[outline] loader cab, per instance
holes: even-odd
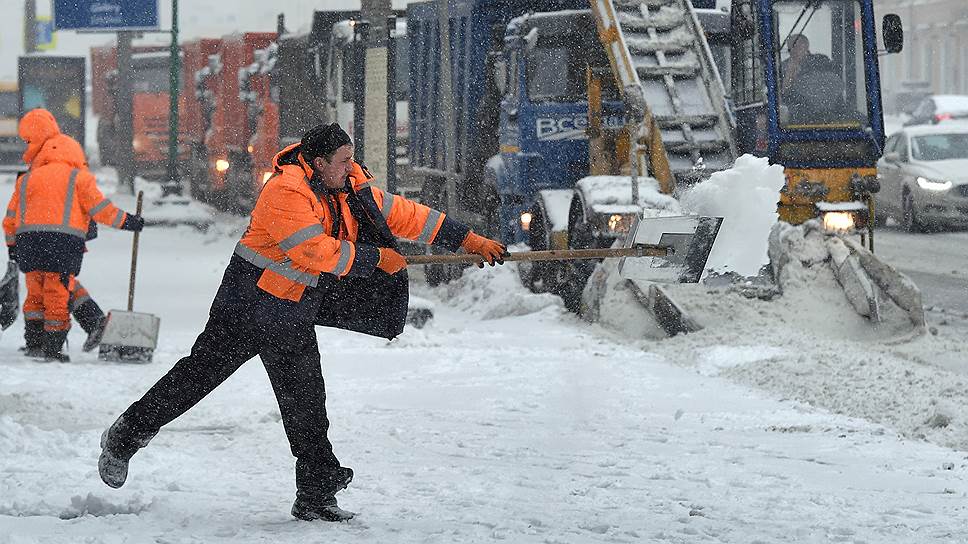
[[[740,152],[762,155],[786,168],[788,185],[781,195],[780,218],[797,224],[820,214],[818,203],[864,202],[869,189],[874,189],[874,167],[885,141],[874,17],[871,0],[734,0],[731,12],[733,33],[732,89]]]
[[[539,189],[568,189],[589,173],[588,130],[588,66],[607,67],[609,62],[597,38],[595,23],[590,9],[558,12],[533,13],[512,19],[505,34],[502,74],[498,74],[498,90],[502,93],[499,136],[504,173],[497,181],[497,189],[506,203],[513,203],[515,207],[503,206],[509,216],[501,218],[503,224],[518,225],[510,239],[526,240],[527,222],[522,223],[517,216],[528,212]],[[611,128],[624,126],[624,109],[610,77],[603,92],[604,108],[603,123]]]

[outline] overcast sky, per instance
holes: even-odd
[[[290,31],[309,27],[312,10],[325,6],[330,9],[359,9],[360,0],[179,0],[181,40],[205,36],[216,37],[236,31],[274,31],[276,26],[276,15],[281,12],[286,14],[287,27]],[[23,53],[23,41],[22,24],[25,0],[0,0],[0,12],[6,22],[0,23],[0,80],[16,80],[17,57]],[[91,46],[114,42],[114,34],[81,34],[69,31],[57,32],[57,47],[52,53],[62,55],[87,55]],[[160,0],[159,7],[162,28],[169,29],[171,25],[171,4],[169,0]],[[51,11],[51,0],[36,0],[38,15],[49,15]],[[157,34],[146,39],[166,42],[171,39],[166,35]],[[404,8],[408,0],[393,0],[393,8]]]

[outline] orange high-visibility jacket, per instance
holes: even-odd
[[[375,202],[374,216],[366,219],[388,228],[391,235],[456,250],[468,233],[467,227],[445,217],[443,213],[372,186],[366,171],[357,164],[347,183],[347,191],[316,195],[310,186],[312,171],[301,165],[298,159],[298,143],[279,152],[273,160],[275,173],[266,183],[253,210],[249,227],[236,247],[235,254],[263,270],[257,285],[264,291],[278,298],[299,301],[306,287],[316,287],[320,273],[338,276],[370,276],[380,258],[376,245],[358,242],[360,224],[350,208],[348,191],[353,191],[355,196],[366,197],[360,201]],[[333,219],[338,215],[340,219],[338,225]]]
[[[107,200],[98,188],[94,177],[87,169],[83,151],[75,140],[64,134],[55,134],[44,141],[32,159],[29,172],[19,177],[7,208],[3,224],[7,246],[16,245],[20,269],[25,272],[37,270],[78,274],[86,238],[91,220],[118,228],[124,228],[128,215]],[[29,144],[34,145],[37,140],[32,138]]]

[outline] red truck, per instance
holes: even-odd
[[[200,200],[204,200],[208,177],[207,158],[205,147],[205,135],[211,125],[214,105],[213,90],[216,78],[212,76],[221,40],[205,38],[183,43],[181,47],[182,56],[181,79],[182,99],[179,112],[179,132],[184,138],[184,144],[188,150],[188,179],[192,196]]]
[[[240,97],[240,71],[249,67],[255,60],[255,51],[266,48],[275,40],[276,34],[267,32],[250,32],[223,36],[215,53],[206,67],[197,72],[199,104],[203,119],[211,112],[211,120],[205,133],[204,149],[191,157],[192,186],[198,189],[195,195],[221,209],[236,212],[248,212],[259,187],[253,184],[253,175],[246,173],[236,174],[232,167],[246,164],[251,135],[251,125],[248,121],[247,106]],[[201,174],[206,171],[207,175],[202,179]]]

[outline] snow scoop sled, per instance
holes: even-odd
[[[134,232],[127,311],[115,310],[109,311],[107,324],[100,344],[98,358],[103,361],[145,363],[151,362],[154,350],[157,346],[157,341],[160,324],[160,318],[151,314],[134,312],[133,309],[138,247],[140,232]],[[143,193],[139,191],[137,199],[137,215],[142,213]]]
[[[19,302],[19,272],[17,262],[12,260],[8,262],[7,270],[0,282],[0,329],[5,330],[13,324],[19,314],[20,303]]]

